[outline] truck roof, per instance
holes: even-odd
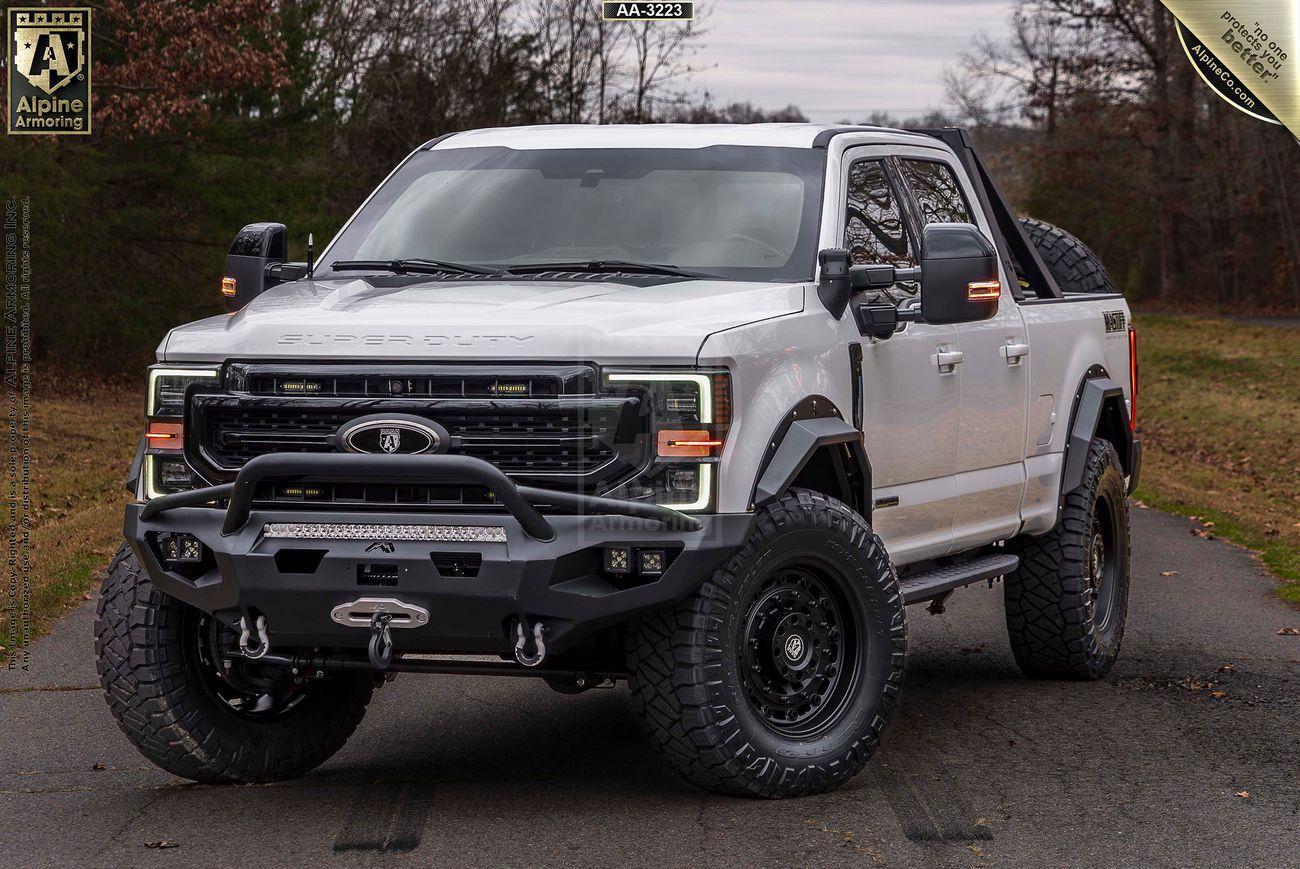
[[[740,145],[811,148],[824,146],[834,132],[857,132],[874,134],[871,139],[883,142],[923,142],[933,145],[934,140],[927,136],[903,130],[883,127],[801,123],[767,123],[763,124],[649,124],[627,125],[548,125],[490,128],[454,133],[430,141],[424,147],[450,148],[503,146],[519,149],[587,148],[696,148],[717,145]]]

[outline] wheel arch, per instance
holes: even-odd
[[[1089,444],[1096,437],[1111,442],[1119,456],[1125,475],[1130,477],[1130,490],[1136,482],[1138,457],[1135,439],[1130,424],[1130,416],[1122,385],[1111,378],[1101,365],[1092,365],[1085,374],[1076,392],[1067,439],[1061,479],[1060,497],[1063,503],[1066,494],[1081,485],[1086,467]]]
[[[833,401],[822,395],[812,395],[804,398],[784,414],[771,436],[751,489],[750,505],[753,510],[777,498],[793,487],[807,488],[833,497],[848,505],[870,522],[871,516],[871,467],[864,448],[861,431],[846,421]]]

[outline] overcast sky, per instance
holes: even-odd
[[[942,69],[970,46],[971,37],[982,30],[998,38],[1008,33],[1011,3],[1004,0],[697,0],[697,9],[707,14],[707,32],[694,64],[703,68],[693,77],[697,87],[707,88],[717,102],[748,101],[768,109],[795,102],[813,122],[859,121],[873,110],[885,110],[900,115],[916,115],[945,105]]]

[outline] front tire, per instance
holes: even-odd
[[[276,781],[300,776],[322,763],[341,748],[362,719],[374,687],[370,677],[352,674],[301,684],[251,668],[241,674],[224,670],[215,651],[221,628],[205,614],[155,589],[125,545],[114,559],[100,592],[95,627],[97,667],[110,711],[127,737],[146,758],[176,776],[208,783],[247,783]]]
[[[1130,576],[1129,521],[1123,472],[1118,455],[1110,442],[1096,438],[1091,442],[1082,484],[1067,495],[1059,524],[1050,533],[1018,540],[1019,568],[1005,578],[1004,592],[1008,633],[1017,663],[1027,676],[1099,680],[1113,667],[1119,653],[1125,625]]]
[[[644,618],[629,635],[632,699],[653,741],[680,776],[693,785],[716,793],[776,798],[819,793],[841,785],[859,772],[869,759],[891,717],[900,693],[906,647],[906,623],[896,575],[880,540],[861,516],[839,501],[814,491],[793,490],[758,512],[749,540],[709,581],[676,606]]]

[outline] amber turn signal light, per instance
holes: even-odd
[[[710,457],[714,450],[722,445],[723,441],[715,437],[709,430],[662,430],[658,432],[657,449],[659,457]]]
[[[221,285],[221,291],[223,296],[233,298],[236,294],[237,283],[234,277],[227,276],[222,278]]]
[[[1000,283],[996,280],[984,281],[969,282],[967,286],[967,296],[969,301],[986,301],[997,300],[1000,296]]]
[[[150,448],[159,450],[172,451],[180,451],[183,447],[182,437],[183,433],[183,423],[151,421],[145,433],[145,438]]]

